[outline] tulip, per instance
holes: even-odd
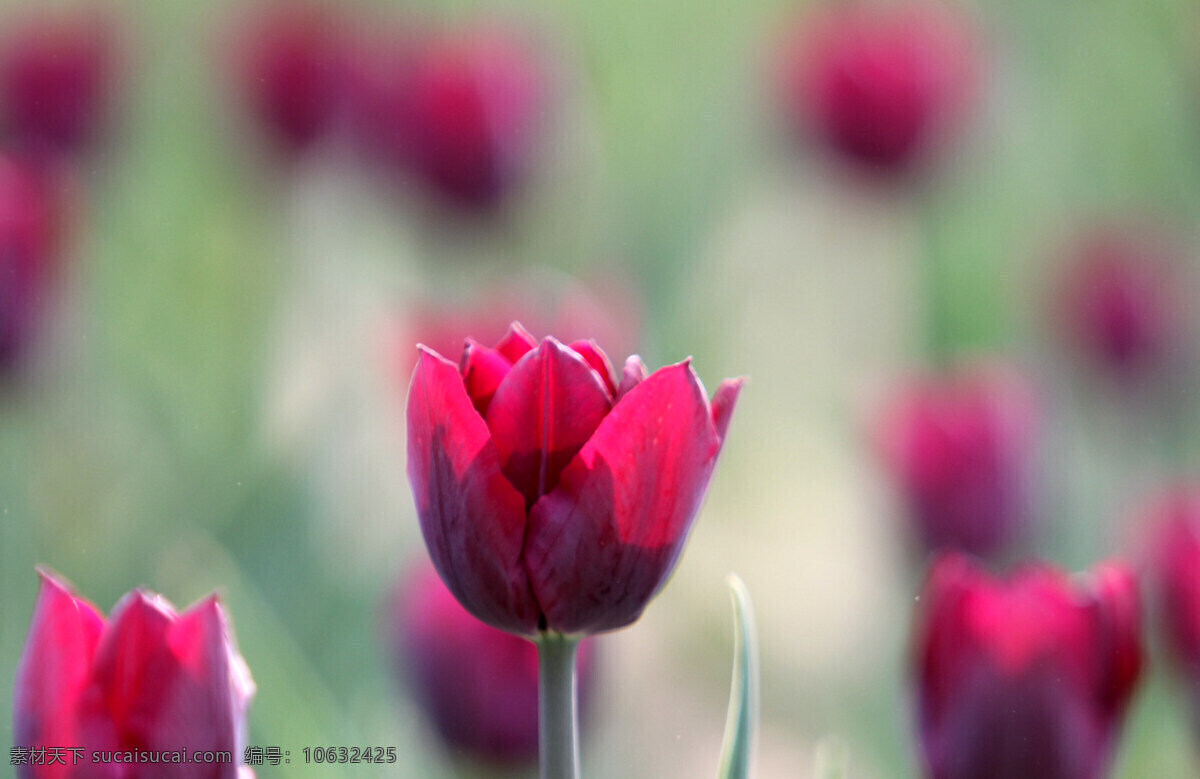
[[[861,0],[846,4],[831,4],[797,31],[783,53],[783,99],[788,117],[800,137],[812,137],[845,159],[867,170],[893,175],[908,169],[940,140],[968,101],[974,82],[971,34],[950,8],[930,2],[911,2],[893,6]]]
[[[1036,405],[1031,390],[1014,374],[998,370],[971,370],[943,379],[928,379],[906,389],[891,400],[879,424],[877,442],[884,465],[894,480],[905,503],[915,534],[925,549],[955,548],[981,555],[997,553],[1017,540],[1030,524],[1037,421]]]
[[[541,66],[531,50],[516,37],[496,30],[480,30],[454,34],[434,35],[390,57],[380,59],[380,70],[365,93],[368,104],[358,112],[367,125],[362,135],[370,140],[369,153],[382,156],[386,164],[397,166],[403,178],[412,176],[436,198],[463,211],[492,211],[526,179],[542,128],[548,86]]]
[[[422,346],[408,401],[408,469],[424,538],[438,572],[456,598],[476,617],[498,628],[523,635],[549,632],[582,635],[622,628],[636,620],[673,569],[710,479],[742,381],[725,381],[710,403],[688,360],[650,374],[638,356],[630,357],[617,380],[606,356],[594,342],[580,340],[567,346],[550,337],[539,343],[516,323],[494,349],[468,339],[459,366]]]
[[[57,201],[52,192],[52,181],[39,168],[22,161],[0,156],[0,379],[11,377],[28,350],[49,301],[58,257],[61,221]]]
[[[915,668],[921,745],[927,775],[933,779],[1099,779],[1107,775],[1118,731],[1141,672],[1140,606],[1136,578],[1129,569],[1118,563],[1101,564],[1085,577],[1074,578],[1043,564],[1030,564],[1005,579],[994,579],[966,557],[957,553],[943,556],[935,564],[921,596],[915,644]]]
[[[453,751],[499,767],[535,763],[538,755],[538,659],[536,646],[527,640],[486,625],[469,614],[450,593],[430,565],[415,570],[397,592],[389,620],[389,643],[395,663],[418,705],[446,746]],[[585,710],[594,667],[592,641],[585,641],[580,645],[578,663],[581,702]]]
[[[1152,528],[1155,543],[1151,551],[1150,568],[1155,580],[1165,642],[1176,664],[1187,680],[1195,716],[1200,724],[1200,489],[1182,488],[1170,491],[1153,505],[1147,513],[1146,525]]]
[[[69,16],[37,16],[11,28],[5,36],[0,54],[0,106],[7,132],[13,144],[30,153],[78,154],[86,150],[101,133],[109,111],[116,73],[115,43],[111,20],[94,13]]]
[[[1086,359],[1111,375],[1130,381],[1156,372],[1177,356],[1185,334],[1184,305],[1177,291],[1182,283],[1176,268],[1182,263],[1179,248],[1171,245],[1167,237],[1148,230],[1126,229],[1110,224],[1081,236],[1074,248],[1057,309],[1062,317],[1067,337]]]
[[[281,151],[291,154],[307,149],[332,131],[343,108],[343,97],[349,85],[346,32],[331,9],[313,4],[277,4],[263,5],[255,17],[245,20],[239,44],[239,81],[247,103],[263,132]]]
[[[239,766],[247,706],[256,688],[237,649],[225,615],[214,595],[180,615],[160,596],[137,590],[122,598],[107,621],[93,605],[73,594],[65,583],[45,571],[26,644],[17,669],[14,698],[14,746],[22,751],[44,747],[66,750],[65,765],[23,764],[16,768],[21,779],[71,779],[96,776],[119,776],[127,779],[252,777]],[[147,756],[186,749],[188,756],[202,750],[228,752],[233,762],[208,764],[151,762]]]

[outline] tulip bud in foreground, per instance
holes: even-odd
[[[65,765],[18,763],[17,775],[23,779],[71,779],[98,776],[119,776],[123,779],[245,779],[253,774],[239,768],[247,707],[256,687],[238,653],[227,619],[215,595],[179,615],[163,597],[137,590],[122,598],[107,621],[92,604],[74,595],[63,581],[43,571],[41,589],[17,672],[14,696],[14,752],[42,747],[64,750]],[[221,762],[193,762],[201,751],[217,752]],[[187,750],[184,762],[171,762],[171,754]]]
[[[32,17],[7,29],[0,44],[0,110],[10,142],[26,153],[38,154],[46,153],[76,155],[87,150],[101,134],[109,117],[117,73],[116,44],[112,22],[97,11],[57,16],[45,14]]]
[[[389,639],[395,663],[417,703],[449,750],[490,765],[507,766],[536,763],[538,756],[538,657],[535,643],[484,624],[469,614],[446,588],[431,565],[421,565],[399,588],[389,619]],[[594,673],[593,641],[586,640],[580,644],[578,662],[580,703],[585,715]]]
[[[16,370],[35,338],[39,323],[50,306],[60,240],[61,216],[50,178],[37,168],[26,163],[0,156],[0,381],[9,378]]]
[[[372,103],[358,113],[371,125],[361,133],[374,147],[367,152],[384,156],[384,163],[398,165],[403,174],[413,174],[435,197],[461,210],[487,211],[494,209],[526,180],[542,132],[549,87],[541,65],[528,46],[515,37],[496,30],[481,30],[432,37],[407,49],[397,63],[383,57],[379,64],[388,71],[378,74],[364,98]]]
[[[986,556],[1000,551],[1019,538],[1030,522],[1036,441],[1038,429],[1036,406],[1031,389],[1016,375],[1004,370],[975,370],[937,380],[930,379],[912,386],[896,395],[885,410],[877,430],[877,444],[885,467],[891,474],[904,501],[917,538],[927,550],[951,548]]]
[[[1056,308],[1068,339],[1090,363],[1116,378],[1132,380],[1161,371],[1178,353],[1186,334],[1184,315],[1186,309],[1179,294],[1180,282],[1177,272],[1183,260],[1179,247],[1172,246],[1167,236],[1148,230],[1137,230],[1108,226],[1082,236],[1072,251],[1072,263],[1065,278]]]
[[[849,3],[829,4],[800,29],[783,52],[783,101],[798,135],[813,137],[838,155],[862,167],[883,174],[894,175],[905,171],[939,142],[961,112],[975,84],[971,36],[954,9],[931,2],[890,4],[859,0]]]
[[[503,630],[527,636],[546,632],[578,636],[621,628],[635,621],[672,572],[709,483],[742,382],[724,381],[710,402],[688,360],[650,374],[638,356],[629,357],[619,379],[595,342],[579,340],[567,346],[550,337],[539,343],[517,323],[494,349],[469,340],[458,365],[422,346],[408,399],[408,471],[425,542],[439,574],[455,597],[476,617]]]
[[[994,578],[965,556],[951,553],[937,560],[921,595],[915,635],[915,676],[921,745],[927,774],[932,779],[1098,779],[1107,776],[1120,727],[1143,666],[1138,587],[1134,573],[1118,563],[1101,564],[1085,576],[1073,577],[1044,564],[1030,564],[1003,579]]]

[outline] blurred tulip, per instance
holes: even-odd
[[[433,35],[421,42],[408,44],[384,59],[364,94],[369,104],[356,112],[367,125],[360,134],[368,139],[368,153],[382,157],[385,164],[398,167],[402,176],[412,175],[439,198],[463,210],[491,211],[526,180],[542,132],[549,87],[544,69],[529,46],[516,37],[492,28],[455,34]]]
[[[931,779],[1099,779],[1107,775],[1119,729],[1141,672],[1140,605],[1136,578],[1126,567],[1113,563],[1100,565],[1084,578],[1073,578],[1048,566],[1032,563],[1002,581],[992,577],[963,555],[949,554],[936,562],[920,598],[921,612],[916,626],[915,673],[919,708],[920,738],[926,769]]]
[[[1161,233],[1109,225],[1083,235],[1072,251],[1072,263],[1063,285],[1056,310],[1061,316],[1067,336],[1087,359],[1118,378],[1135,379],[1163,368],[1178,353],[1187,332],[1178,271],[1183,259],[1179,248]]]
[[[516,323],[495,349],[469,340],[459,366],[422,346],[408,400],[408,471],[426,544],[442,579],[471,614],[496,627],[526,636],[543,631],[582,635],[616,629],[635,621],[672,571],[710,479],[742,381],[724,381],[710,403],[688,360],[650,374],[637,356],[629,358],[618,381],[604,353],[591,340],[564,345],[550,337],[539,343]]]
[[[1187,679],[1196,724],[1200,726],[1200,490],[1193,488],[1178,488],[1170,491],[1151,506],[1147,513],[1145,525],[1155,536],[1148,567],[1155,581],[1167,647]]]
[[[974,370],[940,379],[930,379],[903,390],[890,402],[879,424],[877,443],[885,466],[891,474],[906,505],[915,532],[925,549],[955,548],[981,555],[997,553],[1019,538],[1030,523],[1038,418],[1033,392],[1017,375],[997,370]]]
[[[430,565],[423,565],[407,578],[397,593],[389,620],[390,642],[397,669],[410,688],[417,703],[448,748],[489,765],[533,764],[538,759],[538,657],[535,643],[484,624],[468,613],[455,599]],[[595,666],[593,641],[585,640],[580,646],[578,661],[580,704],[586,715]]]
[[[95,8],[89,13],[34,16],[9,28],[0,44],[0,108],[11,144],[27,153],[76,155],[84,151],[99,137],[110,114],[117,73],[116,39],[112,21]]]
[[[347,30],[333,8],[315,4],[273,2],[259,8],[254,16],[244,20],[238,44],[238,79],[249,107],[265,135],[282,151],[289,154],[304,151],[333,130],[343,110],[346,93],[351,86],[347,55],[350,49]]]
[[[256,688],[237,649],[222,608],[214,595],[180,615],[160,596],[137,590],[121,599],[107,622],[92,604],[76,596],[55,576],[43,572],[40,592],[25,647],[18,665],[14,696],[14,747],[80,749],[78,764],[69,752],[63,765],[18,765],[17,774],[24,779],[68,779],[117,775],[124,779],[205,778],[218,779],[253,776],[239,767],[246,711]],[[174,752],[185,749],[191,754],[201,750],[229,752],[234,762],[219,764],[157,763],[144,759],[123,760],[103,753]]]
[[[974,86],[976,65],[969,28],[952,7],[921,0],[893,5],[868,0],[826,5],[791,37],[783,53],[783,100],[788,117],[800,136],[813,137],[839,155],[863,167],[884,174],[897,174],[910,168],[920,157],[933,150],[967,103]]]
[[[44,316],[49,301],[54,273],[58,258],[62,219],[50,176],[39,167],[10,158],[0,157],[0,380],[12,375],[35,336],[38,320]]]

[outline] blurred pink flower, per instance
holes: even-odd
[[[489,764],[533,764],[538,758],[538,661],[536,644],[487,625],[470,615],[448,591],[431,565],[423,564],[408,576],[397,592],[388,618],[389,642],[398,671],[411,690],[416,702],[449,749]],[[594,640],[581,642],[577,663],[581,715],[586,717],[595,677]]]
[[[688,360],[650,374],[638,356],[629,357],[619,378],[594,340],[565,345],[549,337],[539,343],[516,323],[494,349],[470,340],[457,364],[422,346],[408,399],[408,473],[426,546],[442,579],[471,614],[498,628],[526,636],[545,631],[582,635],[618,629],[635,621],[672,572],[711,478],[742,381],[724,381],[710,402]]]
[[[1092,229],[1079,238],[1070,253],[1070,265],[1054,307],[1070,341],[1090,362],[1121,379],[1135,379],[1164,368],[1178,354],[1187,334],[1180,267],[1183,263],[1182,250],[1162,231],[1111,224]]]
[[[1143,519],[1152,541],[1147,567],[1155,586],[1165,643],[1174,661],[1185,677],[1196,726],[1200,726],[1200,489],[1195,486],[1181,486],[1169,490],[1148,507]]]
[[[1032,389],[1016,373],[1006,369],[974,369],[945,377],[925,379],[899,391],[888,404],[876,430],[878,450],[905,503],[915,533],[926,549],[953,548],[987,556],[1002,550],[1025,533],[1031,520],[1038,425],[1037,406]]]
[[[242,19],[235,45],[238,85],[249,108],[264,134],[284,153],[302,152],[333,130],[344,111],[347,92],[352,86],[348,59],[351,49],[348,26],[335,7],[306,2],[291,3],[272,2],[261,5],[252,15]]]
[[[1100,564],[1084,578],[1074,578],[1043,564],[1029,564],[1005,579],[995,579],[962,554],[949,554],[936,561],[920,597],[914,649],[920,739],[927,775],[934,779],[1097,779],[1107,775],[1119,729],[1141,673],[1143,661],[1138,584],[1132,572],[1119,563]]]
[[[36,337],[39,322],[46,314],[52,297],[65,220],[62,205],[56,195],[54,175],[42,167],[9,157],[0,156],[0,379],[12,374]]]
[[[523,39],[499,28],[493,27],[438,34],[424,33],[420,39],[405,40],[379,58],[376,72],[367,76],[356,115],[364,125],[359,134],[366,141],[367,155],[396,168],[403,179],[411,175],[438,199],[464,210],[491,211],[526,180],[543,133],[550,85],[535,49]]]
[[[868,0],[853,0],[847,3],[824,3],[789,39],[783,52],[782,100],[788,117],[799,136],[813,138],[841,156],[865,168],[885,174],[896,174],[911,168],[918,159],[934,149],[968,103],[975,87],[977,63],[972,31],[954,7],[927,0],[890,4]]]
[[[17,672],[14,696],[14,746],[83,749],[77,765],[69,753],[64,765],[19,765],[16,773],[23,779],[71,779],[104,775],[128,779],[203,778],[220,779],[253,776],[239,767],[247,708],[256,688],[239,654],[224,612],[214,595],[180,615],[160,596],[137,590],[121,599],[108,621],[92,604],[74,595],[62,581],[43,571],[41,589]],[[234,761],[218,764],[132,762],[101,759],[103,769],[92,762],[93,752],[172,751],[228,751]]]
[[[80,154],[100,136],[111,113],[118,72],[118,44],[114,22],[97,7],[85,12],[32,15],[11,25],[0,39],[0,109],[10,144],[27,154]]]

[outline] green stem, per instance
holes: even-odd
[[[579,779],[579,764],[576,663],[579,640],[559,634],[544,634],[537,640],[539,661],[539,746],[541,779]]]

